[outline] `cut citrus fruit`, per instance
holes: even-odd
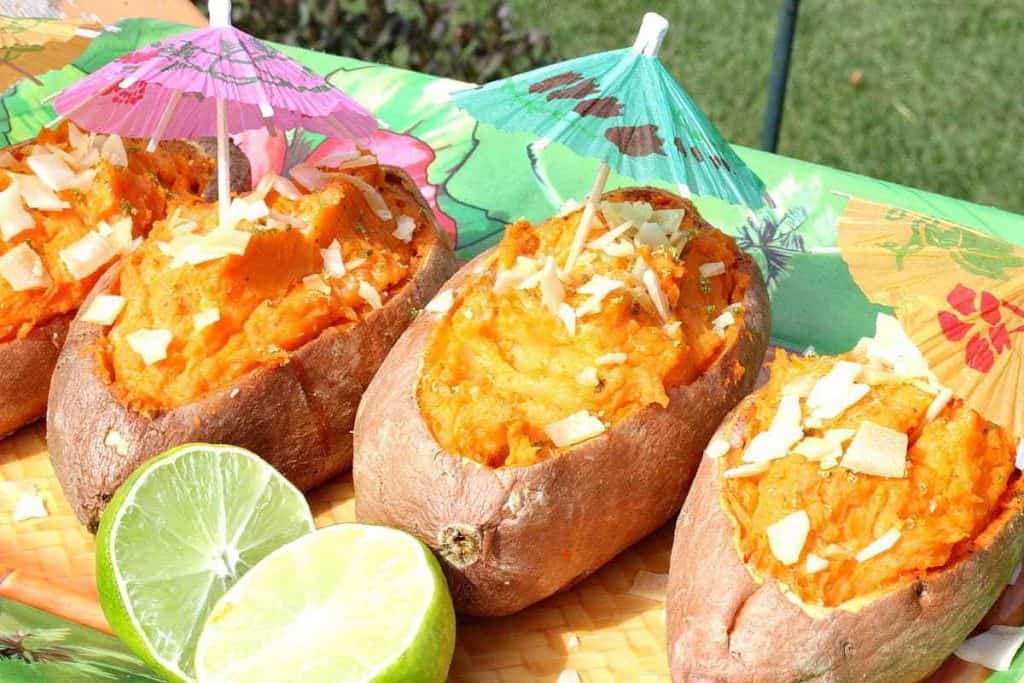
[[[317,683],[415,681],[421,683],[445,681],[454,649],[455,621],[452,603],[441,568],[427,547],[412,536],[391,528],[343,523],[317,531],[275,551],[231,588],[214,607],[198,642],[196,658],[197,679],[202,683],[277,683],[288,682]]]
[[[311,512],[301,492],[255,454],[234,446],[189,444],[171,450],[143,465],[121,486],[104,511],[97,536],[97,578],[102,608],[114,632],[148,664],[171,681],[194,681],[194,651],[200,630],[215,602],[257,562],[281,546],[313,531]]]

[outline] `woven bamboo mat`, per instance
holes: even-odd
[[[574,669],[586,683],[668,681],[664,648],[664,609],[662,603],[630,593],[636,573],[642,570],[660,574],[668,571],[672,523],[628,550],[571,591],[553,597],[514,616],[499,619],[461,620],[450,681],[459,682],[555,681],[563,670]],[[0,442],[0,578],[0,595],[33,605],[75,621],[109,631],[98,605],[94,579],[93,537],[78,524],[55,479],[47,453],[43,426],[37,423]],[[355,519],[352,480],[347,475],[312,492],[310,499],[319,526]],[[20,492],[33,487],[42,495],[50,516],[13,523],[11,513]],[[933,683],[976,683],[986,680],[987,670],[952,659],[933,679]],[[1001,623],[1020,623],[1024,618],[1024,584],[1011,588],[991,615]]]

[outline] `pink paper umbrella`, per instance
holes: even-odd
[[[216,135],[218,143],[218,180],[220,219],[226,221],[229,196],[228,135],[263,127],[270,130],[300,128],[338,138],[365,140],[377,129],[377,121],[370,112],[326,82],[322,77],[250,35],[231,26],[231,0],[213,0],[208,4],[212,26],[161,41],[123,56],[64,90],[53,103],[60,116],[51,126],[68,117],[87,130],[150,139],[150,150],[164,138],[191,138]]]

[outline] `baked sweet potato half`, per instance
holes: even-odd
[[[153,223],[165,216],[170,202],[195,200],[216,190],[211,157],[199,144],[167,142],[150,154],[143,149],[145,143],[113,136],[87,135],[68,123],[55,131],[44,130],[35,141],[0,153],[0,438],[44,414],[51,375],[71,318],[106,268],[134,246],[136,239],[147,234]],[[231,179],[236,187],[249,187],[248,165],[239,151]]]
[[[1007,585],[1024,552],[1024,496],[1012,438],[936,384],[922,358],[892,318],[880,318],[879,335],[841,357],[797,357],[781,352],[771,365],[769,383],[740,403],[710,443],[676,528],[667,596],[668,654],[673,681],[786,682],[920,681],[940,666],[976,626]]]
[[[365,394],[356,420],[354,478],[358,519],[405,529],[429,544],[444,562],[457,611],[474,615],[507,615],[576,583],[665,522],[679,509],[706,443],[724,415],[752,387],[766,347],[769,327],[768,301],[758,268],[729,238],[703,221],[689,201],[656,188],[630,188],[606,194],[589,232],[589,242],[571,269],[561,272],[582,213],[580,209],[533,226],[523,219],[509,226],[501,243],[464,266],[401,337]]]
[[[125,478],[145,460],[178,444],[196,441],[231,443],[257,452],[296,485],[307,490],[346,469],[351,461],[353,420],[360,396],[388,350],[414,315],[456,268],[452,249],[414,183],[402,170],[378,165],[374,156],[363,155],[330,172],[305,166],[292,172],[296,182],[269,176],[250,194],[232,199],[230,225],[218,225],[216,205],[179,207],[155,228],[143,245],[102,278],[72,324],[55,373],[48,412],[49,451],[58,480],[82,522],[94,529],[102,507]]]

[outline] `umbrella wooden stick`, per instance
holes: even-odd
[[[228,211],[230,203],[230,165],[228,141],[227,112],[227,102],[219,98],[216,101],[217,147],[218,202],[219,225],[223,227],[228,224]],[[211,25],[217,27],[231,27],[231,0],[211,0],[208,4]]]
[[[228,212],[230,200],[230,166],[228,140],[226,102],[218,97],[216,101],[217,145],[218,200],[219,225],[223,227],[228,224]]]
[[[168,102],[162,114],[147,146],[147,152],[154,152],[158,144],[162,139],[165,131],[169,123],[182,94],[182,91],[175,90],[171,92]]]
[[[608,178],[610,170],[608,164],[602,161],[597,176],[586,201],[583,212],[575,233],[565,265],[565,271],[571,270],[583,247],[589,232],[589,227]],[[669,25],[665,18],[655,13],[647,12],[644,16],[632,49],[646,56],[655,57],[659,51]]]

